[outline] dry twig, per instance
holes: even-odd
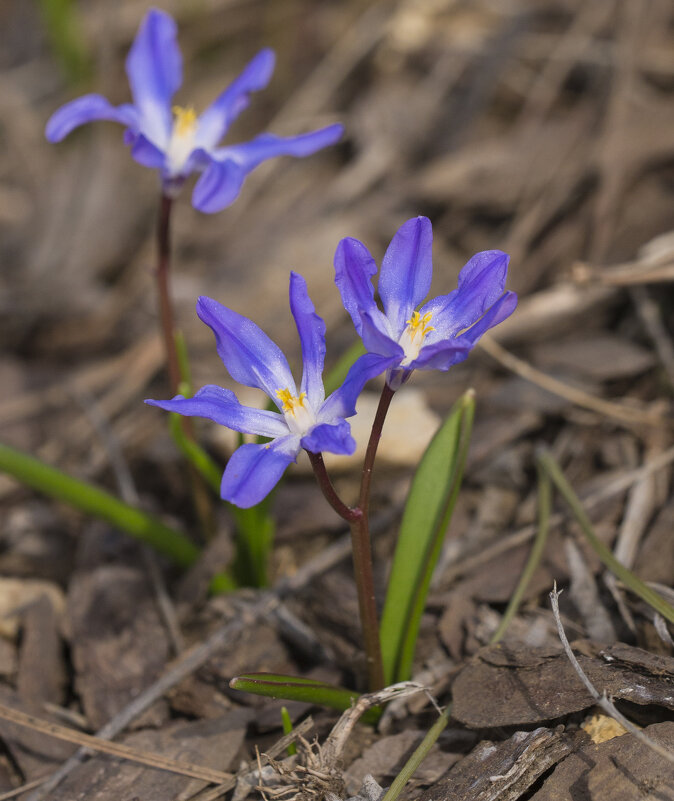
[[[580,665],[573,652],[567,639],[561,619],[559,610],[558,599],[561,592],[557,590],[556,582],[550,596],[552,609],[559,636],[565,652],[575,671],[590,694],[601,708],[611,717],[619,723],[642,743],[674,765],[674,754],[657,742],[647,736],[624,716],[607,697],[605,692],[601,694],[594,687]]]

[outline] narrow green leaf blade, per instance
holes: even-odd
[[[455,405],[424,453],[412,483],[404,512],[390,576],[380,630],[386,684],[407,679],[413,655],[419,623],[432,573],[440,553],[443,537],[449,522],[460,483],[471,429],[474,409],[474,394],[469,391]]]
[[[293,726],[288,709],[282,705],[281,709],[282,727],[284,735],[292,734]],[[297,748],[294,742],[288,746],[287,751],[288,756],[294,756],[297,752]]]
[[[537,461],[548,475],[566,502],[593,550],[606,567],[636,595],[646,602],[669,622],[674,624],[674,608],[665,599],[637,577],[632,571],[616,559],[610,548],[599,539],[578,497],[550,452],[545,450],[538,454]]]
[[[283,674],[263,673],[247,673],[232,679],[229,686],[233,689],[247,692],[267,697],[298,701],[320,705],[340,711],[348,710],[361,695],[357,692],[304,677],[297,677]],[[375,722],[381,714],[381,708],[373,708],[364,714],[362,720],[370,723]]]
[[[199,554],[199,549],[181,533],[139,509],[124,503],[112,495],[86,482],[77,479],[29,455],[0,443],[0,471],[5,472],[30,487],[49,496],[66,503],[86,513],[107,521],[126,533],[160,551],[177,563],[185,567],[193,563]]]

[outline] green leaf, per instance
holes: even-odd
[[[340,711],[348,710],[361,695],[357,692],[318,681],[312,679],[287,675],[260,672],[245,674],[232,679],[229,686],[233,689],[267,697],[291,700],[320,705]],[[377,707],[369,710],[361,718],[364,722],[375,723],[381,715],[381,709]]]
[[[445,533],[449,524],[460,485],[468,449],[474,413],[474,393],[469,389],[455,405],[444,423],[436,433],[423,456],[413,480],[405,507],[392,567],[380,628],[380,634],[386,684],[409,679],[421,619],[433,571],[438,561]]]
[[[222,476],[223,471],[204,449],[186,435],[182,423],[183,417],[176,413],[171,413],[170,417],[169,428],[172,437],[176,445],[185,458],[189,461],[202,476],[214,492],[219,495]]]
[[[269,512],[273,494],[270,494],[257,505],[244,509],[228,504],[229,509],[234,518],[236,526],[236,554],[232,568],[232,572],[239,585],[263,588],[268,586],[268,564],[273,545],[275,530],[275,520]]]
[[[282,725],[284,736],[293,732],[293,726],[288,710],[285,706],[281,706],[281,711]],[[294,756],[297,752],[297,748],[294,742],[287,747],[288,756]]]
[[[396,801],[407,784],[426,757],[442,732],[448,724],[451,713],[451,704],[449,704],[441,714],[400,771],[383,797],[381,801]]]
[[[590,545],[604,565],[637,596],[641,598],[670,623],[674,623],[674,608],[661,596],[642,581],[630,570],[615,558],[612,552],[597,536],[579,498],[571,487],[551,453],[543,451],[538,454],[537,462],[550,478],[570,508],[574,516]]]
[[[121,501],[112,495],[92,485],[74,478],[24,453],[0,443],[0,469],[30,487],[49,496],[66,503],[86,513],[107,521],[131,536],[149,545],[182,566],[187,567],[198,557],[200,551],[186,536],[162,523],[159,519]]]

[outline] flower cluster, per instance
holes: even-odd
[[[96,120],[111,120],[125,125],[124,142],[131,147],[131,156],[141,164],[159,171],[164,194],[171,197],[177,194],[190,174],[201,173],[193,192],[192,203],[197,210],[209,213],[216,212],[231,204],[239,194],[246,175],[263,161],[281,155],[304,157],[338,141],[343,133],[343,125],[336,124],[307,134],[285,138],[265,133],[246,143],[224,146],[220,144],[232,122],[248,106],[250,94],[266,87],[274,70],[274,52],[268,49],[259,52],[230,86],[198,117],[193,108],[173,105],[171,99],[182,83],[182,58],[177,43],[176,23],[167,13],[152,8],[145,16],[127,58],[126,68],[134,103],[114,106],[100,94],[88,94],[70,102],[55,112],[47,123],[46,136],[49,141],[58,142],[80,125]]]
[[[245,508],[264,499],[302,448],[312,453],[351,454],[356,447],[346,418],[354,416],[356,400],[368,380],[385,373],[388,386],[395,391],[415,370],[446,369],[465,359],[483,333],[513,313],[517,300],[515,293],[504,291],[508,257],[500,251],[479,252],[461,270],[457,288],[418,307],[429,291],[432,274],[432,227],[427,217],[416,217],[403,224],[394,237],[383,260],[378,288],[384,309],[383,313],[376,304],[371,279],[377,267],[366,246],[351,237],[340,241],[335,256],[336,284],[367,351],[353,364],[342,386],[326,398],[322,378],[325,353],[325,323],[316,313],[302,276],[290,274],[290,305],[302,345],[303,371],[299,392],[284,354],[255,323],[205,296],[198,300],[197,315],[213,330],[219,355],[233,379],[245,385],[262,389],[279,410],[269,411],[241,406],[232,391],[211,385],[202,388],[192,399],[179,396],[167,401],[150,400],[146,402],[183,415],[205,417],[237,431],[272,438],[265,444],[243,444],[227,463],[221,486],[222,498]]]
[[[427,217],[416,217],[405,222],[392,239],[383,260],[377,288],[384,310],[377,305],[372,279],[378,269],[367,247],[353,237],[341,240],[335,255],[335,280],[345,306],[367,351],[354,363],[341,387],[326,398],[322,376],[325,356],[325,323],[316,313],[301,275],[290,274],[290,305],[302,346],[303,370],[299,391],[282,351],[255,323],[209,298],[200,297],[196,313],[214,331],[219,355],[231,376],[240,383],[263,390],[279,411],[243,407],[232,391],[213,385],[204,386],[192,399],[179,395],[171,400],[146,402],[183,415],[205,417],[242,433],[268,438],[266,443],[241,445],[227,464],[221,484],[221,497],[244,508],[261,502],[299,452],[349,454],[356,448],[347,419],[355,414],[356,400],[367,381],[383,373],[390,391],[395,391],[417,370],[445,370],[465,359],[483,333],[509,316],[517,304],[516,294],[505,291],[508,257],[500,251],[479,252],[462,268],[456,290],[424,303],[432,278],[432,227]],[[267,86],[274,68],[274,53],[266,48],[257,54],[233,83],[199,116],[192,107],[172,106],[172,98],[182,83],[182,62],[174,19],[164,12],[152,8],[142,22],[125,63],[134,103],[115,106],[99,94],[84,95],[57,110],[47,123],[46,136],[52,142],[60,141],[79,125],[95,120],[112,120],[125,125],[124,139],[136,161],[159,171],[164,195],[174,198],[192,172],[201,173],[193,190],[192,205],[204,212],[215,212],[231,204],[237,197],[247,174],[263,161],[280,155],[306,156],[339,140],[344,128],[338,124],[303,135],[285,138],[263,133],[247,143],[230,146],[219,145],[234,119],[248,106],[250,94]]]

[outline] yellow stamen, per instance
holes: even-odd
[[[306,396],[306,392],[302,392],[299,396],[293,396],[288,388],[277,390],[276,395],[282,403],[282,410],[285,412],[289,412],[294,415],[298,408],[304,408],[304,399]]]
[[[428,312],[422,318],[418,311],[414,311],[411,318],[407,321],[406,321],[409,327],[410,338],[413,340],[418,331],[421,333],[422,338],[426,336],[431,331],[435,330],[435,327],[429,325],[433,313]]]
[[[187,136],[192,132],[196,124],[197,116],[193,107],[183,107],[175,105],[172,109],[175,118],[174,127],[175,131],[178,136]]]

